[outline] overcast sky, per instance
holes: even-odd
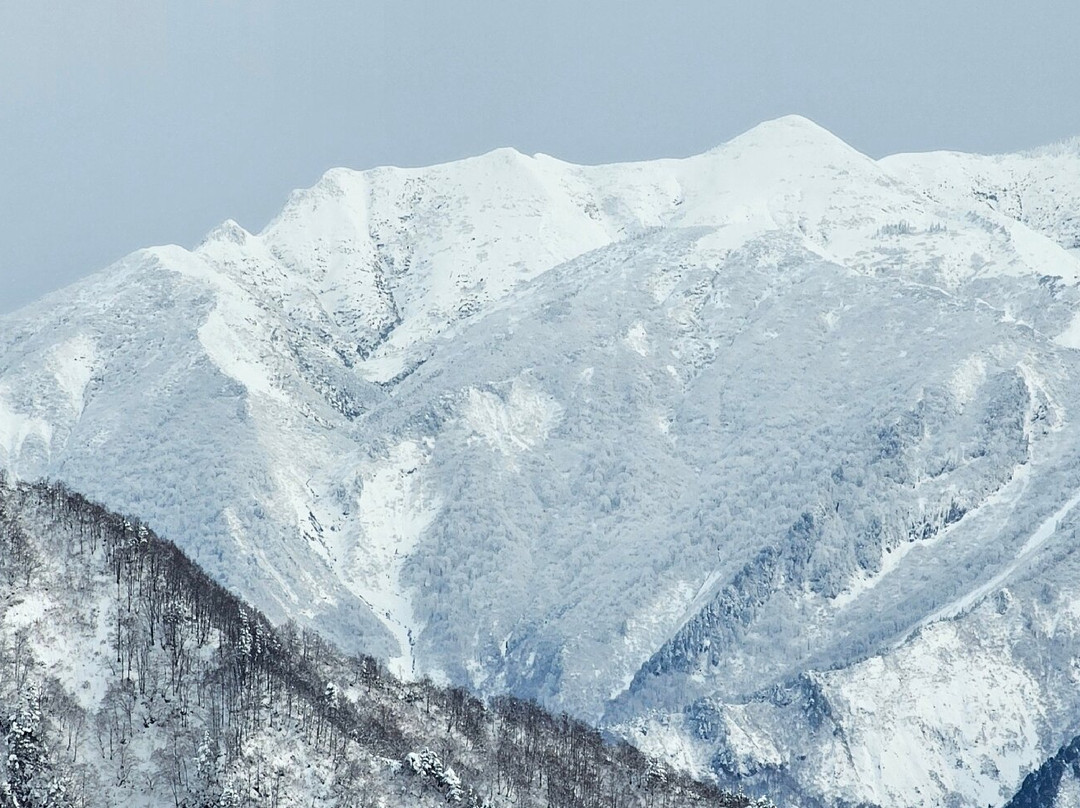
[[[605,162],[699,153],[766,119],[793,112],[808,116],[869,155],[940,148],[1005,152],[1080,135],[1080,4],[1072,0],[702,0],[698,1],[572,0],[473,2],[466,0],[292,0],[0,0],[0,311],[7,311],[145,245],[172,242],[193,247],[213,225],[229,217],[258,232],[282,205],[290,189],[310,185],[330,166],[427,165],[507,145],[581,162]]]

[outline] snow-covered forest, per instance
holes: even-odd
[[[486,705],[459,688],[439,688],[429,681],[402,683],[371,657],[347,657],[309,631],[272,627],[265,617],[214,582],[176,548],[138,520],[115,515],[59,484],[14,484],[0,476],[0,804],[6,808],[61,806],[198,806],[495,805],[605,806],[609,808],[752,805],[751,801],[696,782],[624,743],[611,744],[586,725],[508,696]]]

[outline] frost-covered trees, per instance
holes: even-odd
[[[203,738],[195,755],[193,781],[190,786],[190,797],[184,802],[192,808],[237,808],[240,804],[240,799],[231,786],[222,782],[224,766],[223,756],[218,744],[210,735],[209,731],[204,731]]]
[[[433,806],[437,804],[633,808],[748,805],[746,801],[671,772],[662,780],[649,775],[649,762],[632,747],[606,745],[598,732],[566,716],[554,717],[533,703],[505,698],[486,705],[462,689],[442,689],[425,680],[405,684],[390,676],[376,659],[347,657],[317,635],[287,624],[279,628],[207,577],[175,547],[138,522],[109,513],[60,485],[0,485],[0,529],[21,536],[38,563],[28,575],[0,579],[0,729],[5,740],[0,808],[62,808],[70,802],[82,808],[128,804],[138,797],[184,808],[365,804]],[[77,657],[73,671],[62,660]]]
[[[0,729],[4,737],[3,777],[0,781],[0,805],[4,808],[62,808],[70,804],[64,784],[53,771],[45,741],[37,689],[31,685],[21,696],[13,713],[0,719]]]
[[[455,803],[461,803],[465,800],[466,792],[462,785],[461,779],[452,767],[445,766],[437,754],[426,747],[418,752],[410,752],[405,759],[405,765],[409,771],[429,780],[435,787],[444,793],[448,802]],[[474,797],[470,804],[478,804]]]

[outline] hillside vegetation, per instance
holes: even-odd
[[[173,545],[139,521],[111,513],[59,484],[13,484],[0,479],[0,806],[329,806],[346,805],[585,806],[664,808],[678,806],[748,806],[760,804],[689,779],[624,743],[612,745],[584,724],[511,697],[484,704],[461,689],[398,681],[373,657],[347,657],[314,634],[289,625],[279,628],[212,580]]]

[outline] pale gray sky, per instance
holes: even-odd
[[[764,120],[792,112],[808,116],[870,155],[939,148],[985,151],[1016,150],[1080,134],[1080,5],[1073,0],[694,0],[658,2],[631,0],[385,0],[0,0],[0,312],[7,311],[145,245],[172,242],[192,247],[215,224],[230,217],[257,232],[282,205],[290,189],[310,185],[330,166],[427,165],[507,145],[583,163],[699,153]]]

